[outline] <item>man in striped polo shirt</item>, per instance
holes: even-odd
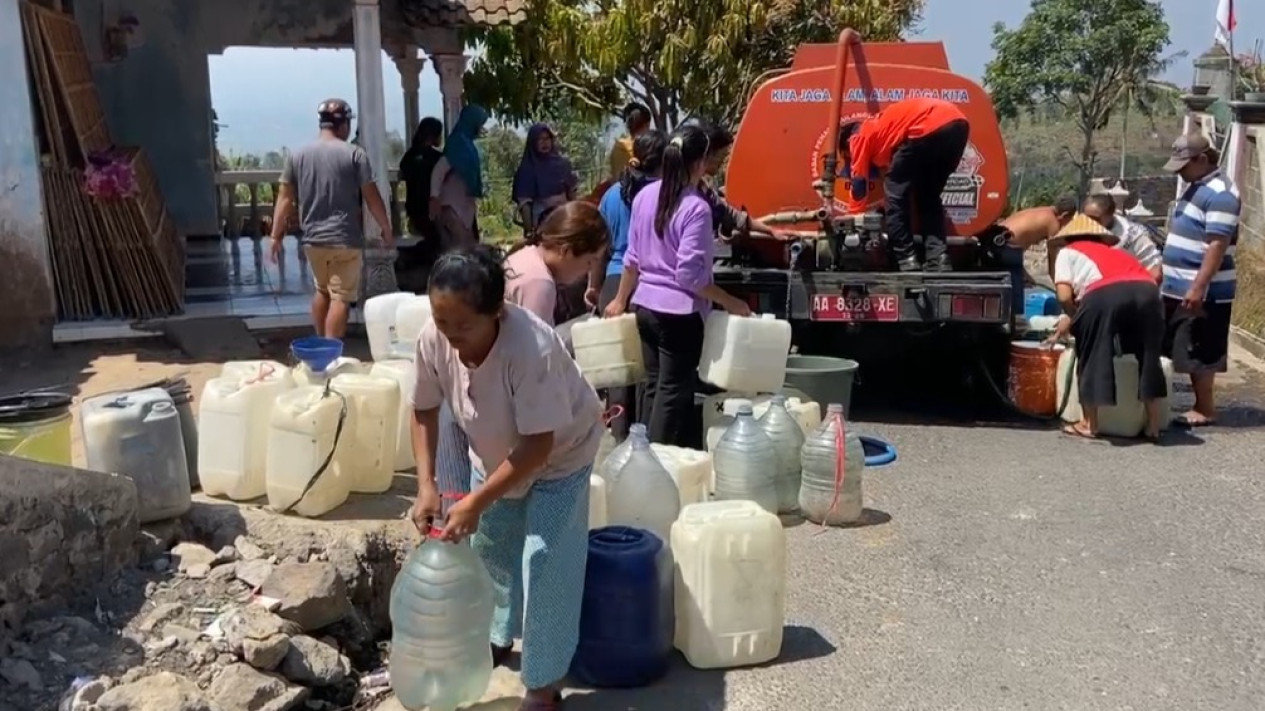
[[[1203,135],[1189,134],[1176,139],[1165,169],[1178,174],[1187,185],[1177,202],[1169,221],[1169,229],[1163,253],[1161,290],[1168,320],[1166,347],[1177,372],[1190,374],[1195,396],[1195,407],[1175,422],[1188,426],[1211,425],[1215,420],[1214,387],[1215,373],[1226,371],[1232,305],[1236,290],[1235,252],[1240,214],[1240,201],[1237,189],[1219,169],[1217,153]]]

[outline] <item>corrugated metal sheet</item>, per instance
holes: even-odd
[[[406,22],[416,27],[456,27],[474,25],[515,25],[527,19],[528,0],[399,0],[400,10]]]

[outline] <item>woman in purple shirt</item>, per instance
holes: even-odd
[[[661,180],[642,189],[632,202],[627,249],[618,294],[604,312],[608,317],[624,313],[631,298],[635,311],[647,372],[638,407],[639,420],[647,426],[651,442],[684,446],[685,425],[693,413],[696,378],[703,342],[703,319],[713,302],[735,315],[750,315],[748,304],[713,284],[714,233],[711,205],[697,187],[707,169],[708,133],[695,126],[685,126],[674,132],[663,155]]]

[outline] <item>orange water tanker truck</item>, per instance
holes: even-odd
[[[997,222],[1004,214],[1008,193],[1009,169],[999,123],[989,95],[975,82],[951,71],[942,42],[861,42],[853,30],[844,30],[837,44],[800,46],[790,66],[754,89],[735,139],[725,178],[726,199],[765,223],[795,236],[793,242],[737,239],[715,272],[717,284],[747,299],[754,309],[791,319],[801,352],[855,356],[909,347],[899,336],[931,336],[970,351],[966,359],[997,356],[1002,369],[1014,315],[1022,315],[1022,254],[1007,247]],[[847,210],[849,187],[837,149],[841,127],[910,97],[933,97],[956,104],[970,122],[970,138],[964,155],[941,196],[949,219],[948,240],[951,272],[897,272],[885,237],[881,179],[870,182],[867,212],[858,215]]]

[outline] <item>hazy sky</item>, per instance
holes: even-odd
[[[225,128],[220,132],[222,150],[260,153],[285,145],[297,145],[309,139],[314,131],[314,108],[324,99],[337,96],[356,104],[354,57],[350,50],[300,50],[235,48],[209,58],[214,105]],[[959,72],[978,79],[992,55],[990,44],[993,24],[1000,21],[1011,27],[1020,23],[1030,4],[1024,0],[929,0],[918,38],[945,41],[952,66]],[[1192,59],[1212,45],[1216,0],[1162,0],[1170,27],[1171,52],[1187,51]],[[1236,52],[1250,52],[1254,42],[1265,39],[1265,0],[1240,0],[1237,4]],[[390,59],[384,61],[388,129],[405,134],[399,75]],[[423,70],[420,93],[422,116],[440,113],[439,83],[431,66]],[[1184,86],[1189,84],[1194,74],[1188,59],[1173,67],[1167,79]],[[969,13],[962,10],[969,3]]]

